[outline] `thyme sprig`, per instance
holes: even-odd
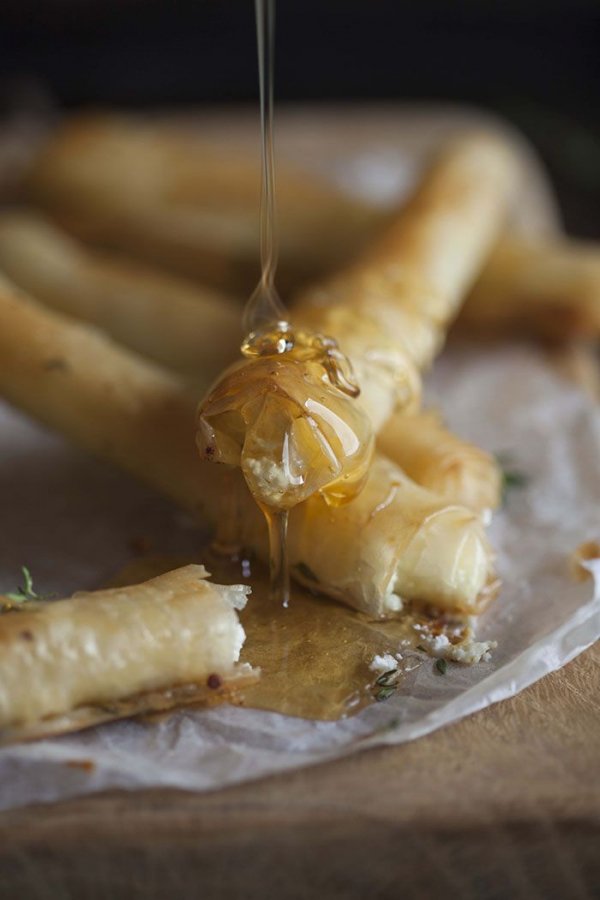
[[[5,595],[9,600],[15,603],[20,603],[42,599],[33,588],[33,579],[27,566],[24,565],[20,568],[23,576],[23,585],[19,586],[15,592],[10,592]]]
[[[44,595],[39,594],[34,588],[32,575],[27,566],[23,565],[21,568],[23,579],[23,584],[18,587],[16,591],[10,592],[4,594],[0,593],[0,613],[9,612],[13,610],[24,610],[30,608],[29,604],[35,605],[54,599],[56,595],[52,594]]]
[[[379,690],[375,696],[375,699],[379,702],[384,701],[394,694],[397,688],[397,684],[394,684],[383,687]]]
[[[375,684],[379,686],[388,686],[394,683],[397,678],[399,674],[398,668],[395,668],[383,673],[377,678]]]
[[[399,667],[384,672],[376,678],[375,684],[379,689],[375,694],[375,699],[379,702],[386,700],[395,693],[399,685],[399,681],[402,674]]]

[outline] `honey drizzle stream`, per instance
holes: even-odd
[[[275,287],[275,276],[278,258],[276,228],[273,123],[274,46],[275,30],[275,0],[255,0],[260,98],[261,154],[262,165],[260,217],[261,278],[244,311],[243,324],[245,335],[264,327],[286,320],[286,311]]]
[[[290,577],[287,544],[287,535],[289,511],[285,509],[280,509],[260,504],[259,505],[267,521],[269,541],[270,589],[272,599],[279,600],[285,609],[289,606],[290,592]]]
[[[273,123],[275,11],[275,0],[255,0],[260,102],[261,146],[262,175],[261,182],[260,229],[261,278],[244,311],[243,324],[245,334],[249,335],[261,328],[275,325],[286,320],[286,311],[275,287],[275,274],[277,266],[277,242],[276,231]],[[270,590],[272,598],[277,598],[285,608],[289,606],[290,581],[287,551],[287,533],[288,511],[260,505],[268,524],[270,551]]]

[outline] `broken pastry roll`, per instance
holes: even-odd
[[[461,313],[458,324],[472,330],[490,335],[511,334],[527,334],[562,342],[575,338],[599,339],[600,335],[600,245],[564,239],[527,240],[516,236],[505,238],[499,243],[468,297]]]
[[[0,615],[0,742],[71,730],[137,712],[168,708],[182,703],[209,702],[249,680],[253,670],[238,663],[245,636],[236,611],[243,608],[250,589],[240,585],[226,587],[210,583],[204,566],[190,565],[137,585],[77,594],[68,599],[44,601],[30,605],[34,607]]]

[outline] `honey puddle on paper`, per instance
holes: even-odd
[[[374,683],[381,673],[371,671],[369,666],[375,655],[402,653],[403,658],[398,664],[400,675],[397,691],[407,687],[410,673],[428,658],[400,645],[402,641],[418,643],[410,617],[399,621],[378,622],[326,598],[313,596],[307,591],[293,584],[290,606],[284,609],[279,599],[270,594],[268,569],[253,560],[249,571],[249,564],[220,559],[207,550],[194,559],[159,556],[133,560],[110,582],[110,586],[119,586],[144,581],[179,566],[201,562],[206,566],[214,582],[223,584],[244,583],[253,586],[246,608],[238,614],[247,635],[241,660],[261,669],[261,678],[256,684],[244,690],[241,703],[246,707],[272,711],[292,716],[323,720],[336,720],[355,714],[375,701],[382,689]]]

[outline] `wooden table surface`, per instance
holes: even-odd
[[[600,896],[600,642],[563,669],[547,677],[515,697],[410,744],[366,751],[353,757],[208,794],[173,791],[113,792],[48,806],[0,813],[0,896],[3,900],[39,898],[264,898],[430,898],[588,898]]]

